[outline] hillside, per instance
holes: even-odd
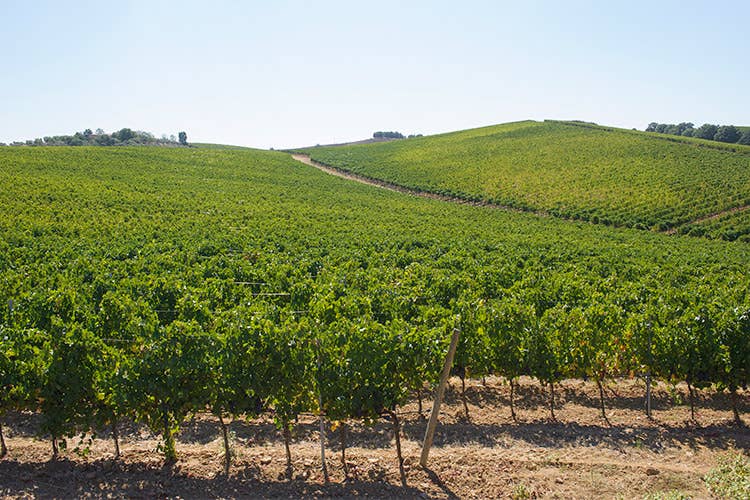
[[[103,472],[96,464],[122,446],[122,471],[94,484],[105,489],[122,480],[151,490],[155,465],[185,494],[182,473],[210,478],[195,489],[260,481],[260,488],[325,496],[336,492],[321,482],[316,415],[323,410],[328,427],[350,436],[352,469],[331,472],[345,497],[359,491],[343,478],[368,469],[367,491],[415,495],[446,483],[466,494],[486,483],[481,477],[500,472],[471,465],[471,481],[451,470],[480,455],[515,470],[514,459],[535,468],[549,450],[578,469],[562,474],[582,497],[602,490],[575,478],[590,471],[623,478],[640,491],[705,491],[701,478],[730,443],[746,450],[747,438],[738,430],[747,406],[750,291],[750,245],[573,222],[408,196],[328,175],[280,153],[247,149],[54,147],[0,147],[0,202],[5,215],[0,221],[0,431],[10,433],[6,463],[22,477],[39,477],[39,463],[89,479],[58,491],[79,497]],[[429,399],[452,332],[459,331],[451,417],[443,417],[434,455],[437,472],[430,476],[414,467],[425,422],[413,414]],[[691,410],[674,406],[665,390],[654,392],[654,424],[643,425],[643,385],[631,378],[645,373],[671,386],[685,380]],[[504,474],[492,490],[510,494],[509,481],[532,481],[541,491],[556,492],[560,484],[543,476]],[[504,377],[492,390],[477,392],[480,376]],[[707,432],[675,424],[688,416],[711,426]],[[241,439],[225,423],[255,421]],[[682,447],[698,441],[711,451],[687,456]],[[13,481],[0,495],[20,495],[29,485]],[[203,438],[189,437],[195,413],[203,423]],[[645,453],[632,436],[657,445],[660,453]],[[680,470],[661,466],[666,446]],[[648,469],[671,480],[642,483]],[[335,440],[328,447],[329,456],[343,452]],[[223,464],[227,480],[214,477]],[[518,411],[521,423],[506,415]],[[508,453],[495,454],[499,442]]]
[[[227,150],[253,150],[254,148],[242,146],[222,144],[210,143],[191,143],[190,146],[200,149]]]
[[[44,273],[43,267],[56,266],[75,252],[108,267],[128,264],[168,251],[182,256],[166,267],[188,265],[201,256],[223,256],[232,265],[243,262],[237,253],[257,251],[269,258],[321,259],[334,265],[355,255],[396,263],[421,262],[432,267],[440,265],[429,255],[468,255],[473,265],[495,268],[503,262],[514,267],[519,260],[528,265],[539,257],[549,266],[593,268],[600,266],[646,275],[653,271],[717,265],[748,265],[750,255],[744,245],[670,238],[664,235],[581,224],[520,214],[412,198],[334,178],[292,160],[288,154],[248,149],[72,148],[5,148],[0,149],[2,191],[0,197],[6,216],[0,223],[0,264],[5,278],[24,267],[33,273]],[[490,250],[504,248],[502,255]]]
[[[526,121],[381,144],[326,148],[310,148],[305,150],[314,160],[339,168],[411,188],[489,202],[524,210],[613,225],[702,235],[713,238],[748,240],[750,233],[750,212],[746,209],[750,202],[750,147],[723,144],[695,139],[677,139],[656,134],[609,128],[575,122]]]

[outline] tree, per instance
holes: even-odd
[[[737,142],[740,144],[746,145],[750,145],[750,128],[747,128],[742,134]]]
[[[718,128],[713,140],[728,143],[736,143],[740,138],[740,132],[735,126],[731,125],[726,125]]]
[[[182,131],[178,133],[179,139],[179,143],[183,145],[187,145],[187,136],[186,132]]]
[[[104,146],[113,146],[115,141],[113,137],[107,134],[103,134],[101,135],[97,135],[94,141],[97,145]]]
[[[657,122],[651,122],[647,127],[645,130],[647,132],[656,132],[658,124]]]
[[[676,135],[684,135],[685,130],[693,129],[694,125],[692,122],[682,122],[677,125],[676,126]]]
[[[718,128],[716,125],[708,124],[706,123],[697,129],[694,135],[696,137],[709,140],[713,140],[717,132]]]
[[[112,136],[116,139],[122,142],[125,142],[135,137],[135,132],[128,128],[124,128],[112,134]]]
[[[378,131],[373,134],[373,138],[380,138],[397,139],[401,139],[405,138],[403,134],[399,132],[395,131]]]

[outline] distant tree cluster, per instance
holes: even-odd
[[[408,138],[405,136],[401,133],[396,131],[378,131],[373,134],[373,138],[401,139]],[[409,138],[422,137],[422,134],[411,134],[407,136]]]
[[[404,139],[405,137],[402,133],[394,131],[378,131],[373,134],[373,138],[379,138],[400,139]]]
[[[23,141],[15,141],[9,144],[13,146],[125,146],[140,145],[163,146],[188,146],[186,132],[179,132],[179,143],[174,135],[169,136],[163,135],[159,138],[148,132],[123,128],[107,135],[101,128],[93,132],[90,128],[72,135],[49,136]],[[0,146],[5,146],[3,142]]]
[[[652,132],[698,138],[728,143],[737,143],[746,145],[750,145],[750,128],[747,128],[743,131],[733,125],[715,125],[706,123],[695,129],[694,124],[689,122],[684,122],[677,124],[668,124],[651,122],[645,130],[648,132]]]

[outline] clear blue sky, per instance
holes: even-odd
[[[69,2],[0,0],[0,44],[3,48],[0,83],[0,142],[100,128],[109,131],[125,127],[170,134],[185,130],[189,140],[276,148],[368,138],[375,129],[427,134],[524,119],[579,119],[617,126],[643,129],[649,121],[750,124],[750,3],[746,0],[706,1],[508,1],[224,1],[77,1]]]

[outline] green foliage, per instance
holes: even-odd
[[[112,134],[112,136],[116,139],[122,142],[126,142],[131,139],[135,137],[135,132],[128,128],[124,128]]]
[[[511,492],[511,496],[512,500],[526,500],[532,498],[532,492],[525,484],[521,483],[516,483]]]
[[[404,141],[335,147],[312,148],[307,151],[314,160],[365,176],[385,180],[408,188],[475,201],[489,202],[524,211],[542,212],[569,219],[644,229],[668,230],[679,227],[683,234],[730,239],[750,234],[750,222],[729,212],[726,220],[734,232],[690,231],[702,218],[748,204],[750,197],[746,172],[750,163],[750,147],[695,140],[687,137],[675,138],[572,122],[531,122],[527,121],[481,128]],[[675,125],[675,134],[691,130],[692,123]]]
[[[46,348],[46,336],[41,332],[31,329],[19,329],[0,326],[0,419],[8,410],[29,409],[36,409],[44,371],[49,363],[49,352]]]
[[[732,391],[747,384],[750,371],[748,282],[750,251],[747,245],[602,227],[413,198],[351,183],[299,165],[285,154],[251,150],[52,148],[1,148],[0,203],[6,216],[0,222],[0,411],[41,409],[46,432],[61,438],[75,432],[108,428],[124,417],[134,417],[163,436],[166,455],[175,458],[174,436],[188,414],[209,409],[219,416],[244,417],[270,410],[286,437],[299,413],[318,410],[317,394],[329,419],[372,421],[397,409],[409,392],[436,382],[453,328],[462,330],[456,366],[465,377],[494,373],[510,377],[528,375],[550,383],[567,376],[604,378],[646,372],[670,381],[687,380]]]
[[[264,407],[259,395],[259,388],[264,384],[258,367],[266,361],[261,359],[255,347],[257,335],[254,323],[254,311],[240,307],[217,319],[213,326],[217,350],[211,360],[211,370],[213,374],[209,397],[209,405],[213,413],[218,416],[231,415],[235,417],[244,415],[251,416],[257,415]]]
[[[694,137],[709,140],[713,140],[717,132],[719,127],[717,125],[709,124],[704,124],[695,131]]]
[[[707,474],[704,479],[711,494],[719,498],[731,499],[750,498],[750,460],[745,456],[740,453],[735,453],[721,458],[718,465]]]
[[[511,379],[529,372],[528,368],[530,361],[528,350],[530,343],[530,335],[532,335],[537,324],[537,318],[533,307],[525,304],[517,298],[511,296],[510,298],[490,304],[486,311],[487,315],[485,329],[488,336],[488,351],[493,372]]]
[[[178,146],[176,141],[168,139],[164,136],[157,138],[151,133],[142,131],[135,131],[129,128],[124,128],[107,135],[103,130],[99,129],[94,134],[90,128],[72,135],[50,136],[22,142],[14,142],[10,145],[17,146],[110,146],[135,145],[143,145]],[[180,145],[187,145],[185,136],[185,141],[180,141]]]
[[[153,432],[162,433],[164,450],[167,460],[174,460],[176,456],[174,437],[187,415],[205,408],[210,396],[212,373],[211,355],[216,351],[216,341],[196,323],[175,322],[158,331],[135,358],[130,360],[129,372],[125,376],[127,381],[128,399],[135,409],[136,417],[150,427]]]
[[[405,401],[410,386],[408,378],[410,371],[408,364],[411,354],[399,331],[373,322],[362,321],[333,324],[327,336],[319,344],[321,363],[317,373],[318,388],[322,395],[323,409],[328,417],[333,420],[360,419],[366,422],[372,422],[388,411],[392,411]]]
[[[298,323],[290,318],[283,322],[263,321],[256,332],[254,356],[259,360],[257,375],[260,385],[256,393],[267,405],[273,408],[276,425],[281,428],[287,427],[300,413],[312,410],[314,405],[313,377],[313,352],[311,348],[310,329],[306,322]]]
[[[740,131],[735,126],[729,125],[727,126],[722,126],[718,128],[714,138],[715,141],[730,143],[736,143],[740,139],[741,135]]]
[[[55,324],[46,345],[49,352],[49,362],[44,368],[41,383],[40,394],[42,419],[41,430],[56,439],[71,436],[78,432],[90,429],[94,424],[94,417],[102,399],[107,396],[100,391],[98,379],[105,371],[105,367],[101,364],[104,357],[105,344],[91,332],[74,323],[66,326]]]
[[[717,380],[725,387],[733,391],[740,387],[746,387],[750,374],[750,305],[740,305],[723,310],[723,317],[719,318],[720,326],[714,331],[717,333],[720,364]]]
[[[406,137],[402,133],[398,132],[390,131],[378,131],[373,134],[373,138],[377,138],[398,139],[403,139]]]

